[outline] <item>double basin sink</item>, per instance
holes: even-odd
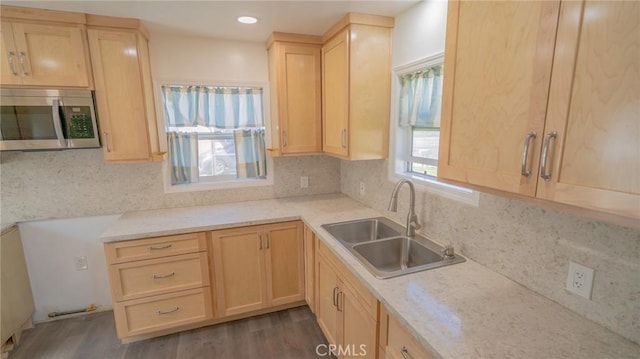
[[[458,263],[465,262],[464,258],[456,254],[452,253],[452,249],[446,250],[435,243],[421,236],[409,237],[404,235],[405,231],[403,227],[384,217],[379,217],[359,220],[321,225],[326,230],[353,254],[377,278],[384,279]]]

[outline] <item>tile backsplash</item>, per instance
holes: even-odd
[[[451,244],[464,255],[515,281],[612,330],[635,342],[640,344],[640,230],[632,229],[598,222],[519,201],[481,193],[478,207],[467,205],[426,192],[417,191],[416,210],[423,228],[421,232],[442,244]],[[387,161],[341,161],[342,193],[383,212],[401,223],[405,223],[408,206],[408,191],[406,187],[400,190],[398,213],[385,212],[394,184],[387,177]],[[570,293],[564,288],[570,260],[595,269],[595,278],[591,301]],[[365,182],[366,196],[360,196],[358,190],[360,181]]]
[[[324,156],[310,156],[274,159],[274,186],[235,188],[207,191],[176,193],[163,193],[162,163],[128,164],[105,164],[100,149],[39,152],[0,152],[0,215],[3,225],[20,221],[40,219],[65,218],[122,213],[127,211],[200,205],[316,194],[340,192],[340,160]],[[300,188],[299,176],[309,176],[309,188]]]

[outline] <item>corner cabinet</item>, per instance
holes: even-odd
[[[163,160],[164,154],[159,152],[159,142],[154,102],[152,90],[148,47],[145,32],[141,30],[139,21],[130,19],[126,22],[135,28],[116,28],[108,27],[110,20],[99,17],[90,16],[88,33],[91,58],[96,89],[96,98],[105,162],[146,162]],[[121,22],[115,22],[112,26],[118,26]],[[93,27],[92,22],[100,25]]]
[[[634,2],[553,1],[547,2],[454,2],[449,3],[443,98],[440,153],[438,175],[444,179],[593,210],[583,212],[596,218],[631,226],[640,218],[640,126],[640,52],[631,50],[640,47],[639,31],[640,5]],[[601,14],[595,18],[584,15],[593,13]]]
[[[279,33],[273,33],[267,42],[268,50],[270,88],[271,96],[271,146],[268,150],[268,154],[272,156],[312,154],[318,154],[322,152],[321,85],[321,37],[306,35]]]
[[[91,87],[88,47],[84,14],[76,13],[66,13],[55,11],[2,6],[1,41],[0,85],[7,86],[37,86],[86,88]]]
[[[303,227],[302,223],[298,221],[258,226],[253,226],[221,230],[211,232],[211,258],[215,281],[215,292],[217,316],[224,317],[296,302],[304,301]]]
[[[388,138],[390,109],[391,49],[392,29],[395,19],[386,17],[350,13],[323,36],[325,40],[322,51],[323,152],[326,154],[349,160],[383,159],[388,156]]]

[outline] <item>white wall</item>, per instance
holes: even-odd
[[[424,1],[417,4],[396,18],[393,34],[393,44],[392,67],[404,65],[434,54],[444,51],[446,26],[447,8],[447,1]]]
[[[639,247],[640,230],[605,224],[538,206],[489,194],[481,194],[479,207],[468,206],[427,192],[417,191],[416,210],[423,227],[421,231],[442,244],[452,243],[462,254],[584,316],[640,344],[640,256]],[[393,41],[393,65],[398,66],[443,50],[445,34],[446,4],[438,1],[429,0],[419,4],[397,17]],[[385,211],[393,185],[387,177],[388,161],[341,161],[341,192],[378,210]],[[595,269],[595,277],[591,301],[570,293],[564,288],[570,260]],[[408,190],[402,189],[399,199],[398,213],[385,212],[403,224],[408,208]],[[359,197],[359,182],[364,182],[368,191],[366,197]]]
[[[117,215],[25,222],[19,225],[28,270],[35,303],[34,321],[48,320],[47,314],[51,312],[73,310],[87,307],[90,304],[95,304],[101,309],[107,309],[112,307],[107,274],[107,269],[102,245],[99,238],[103,231],[117,219]],[[87,256],[88,270],[77,271],[75,267],[75,257]]]
[[[155,80],[212,80],[245,82],[268,81],[268,62],[265,44],[260,43],[233,41],[205,38],[179,36],[161,33],[163,34],[152,34],[149,45],[151,59],[152,75]]]

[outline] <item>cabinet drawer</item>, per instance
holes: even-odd
[[[184,290],[198,288],[209,285],[208,263],[206,252],[189,254],[113,265],[109,268],[111,284],[115,300],[120,301],[128,300]]]
[[[119,338],[129,337],[204,321],[212,318],[210,287],[202,288],[123,302],[114,303],[114,314]]]
[[[396,358],[400,359],[407,358],[412,358],[429,359],[433,357],[427,352],[423,348],[401,324],[396,321],[393,317],[389,316],[388,323],[388,342],[385,351],[387,358]]]
[[[192,253],[206,250],[206,234],[203,232],[192,233],[144,239],[109,243],[105,243],[105,251],[108,264],[120,263],[168,256],[181,254]]]

